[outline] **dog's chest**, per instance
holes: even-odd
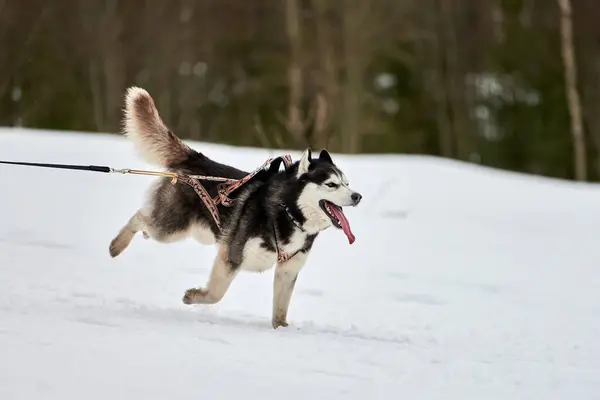
[[[243,260],[240,267],[245,270],[258,272],[262,272],[272,268],[277,261],[277,252],[269,251],[264,245],[264,241],[260,238],[252,238],[245,244],[244,251]],[[281,252],[291,255],[304,248],[307,237],[307,235],[299,231],[293,233],[289,240],[286,244],[278,243]]]
[[[287,244],[279,243],[280,250],[290,255],[296,252],[304,247],[307,239],[307,234],[304,233],[298,230],[295,230]]]

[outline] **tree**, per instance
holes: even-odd
[[[576,59],[575,61],[572,21],[572,10],[570,0],[557,0],[560,8],[560,19],[561,43],[565,77],[565,86],[569,107],[569,111],[571,119],[571,132],[573,141],[575,170],[575,178],[580,181],[587,181],[586,147],[582,119],[581,102],[577,84]]]
[[[289,87],[288,122],[288,130],[297,143],[302,143],[305,132],[302,109],[303,91],[303,49],[301,15],[301,5],[298,0],[286,0],[286,25],[291,54],[288,71]]]

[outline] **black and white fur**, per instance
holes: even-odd
[[[143,232],[144,236],[163,243],[170,243],[191,237],[204,244],[218,244],[218,251],[206,287],[188,289],[183,298],[184,304],[213,304],[221,301],[239,270],[261,272],[277,264],[275,269],[272,320],[272,327],[287,326],[287,312],[297,277],[318,234],[332,225],[340,227],[321,206],[324,199],[339,206],[357,206],[362,196],[348,187],[348,179],[334,163],[326,150],[321,151],[318,158],[312,159],[310,149],[306,149],[300,160],[281,172],[278,166],[262,171],[230,196],[236,199],[232,207],[218,206],[223,230],[219,230],[204,204],[192,188],[184,183],[173,184],[169,178],[160,178],[151,188],[146,202],[129,220],[110,244],[110,255],[115,258],[128,246],[136,233]],[[171,132],[161,119],[151,96],[144,89],[132,87],[127,90],[125,98],[126,105],[124,123],[125,135],[132,140],[138,152],[144,160],[178,173],[206,175],[238,179],[249,173],[212,160],[203,154],[192,149]],[[278,262],[274,228],[281,251],[296,255],[284,262]],[[201,181],[209,193],[214,197],[217,182]]]

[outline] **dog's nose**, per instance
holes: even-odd
[[[354,192],[353,194],[352,192],[351,198],[354,202],[356,206],[361,200],[362,198],[362,196],[360,193],[356,192]]]

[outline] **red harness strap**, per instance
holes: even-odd
[[[178,177],[178,180],[188,184],[193,188],[205,205],[211,214],[219,230],[221,230],[220,218],[217,207],[216,202],[210,195],[206,190],[202,184],[197,180],[188,176],[183,175],[183,176]]]
[[[294,252],[290,254],[285,252],[280,246],[275,226],[273,226],[273,233],[274,237],[277,256],[277,262],[281,264],[288,261],[296,255],[303,250],[303,248],[299,248]]]
[[[249,174],[238,180],[219,177],[196,175],[179,175],[177,179],[191,186],[201,199],[211,214],[219,230],[222,230],[220,218],[217,206],[220,203],[228,207],[232,206],[234,201],[228,197],[234,191],[246,183],[267,166],[271,164],[274,159],[270,158],[261,166]],[[213,199],[199,180],[222,181],[217,187],[217,196]],[[286,168],[292,165],[292,160],[290,155],[281,156]]]

